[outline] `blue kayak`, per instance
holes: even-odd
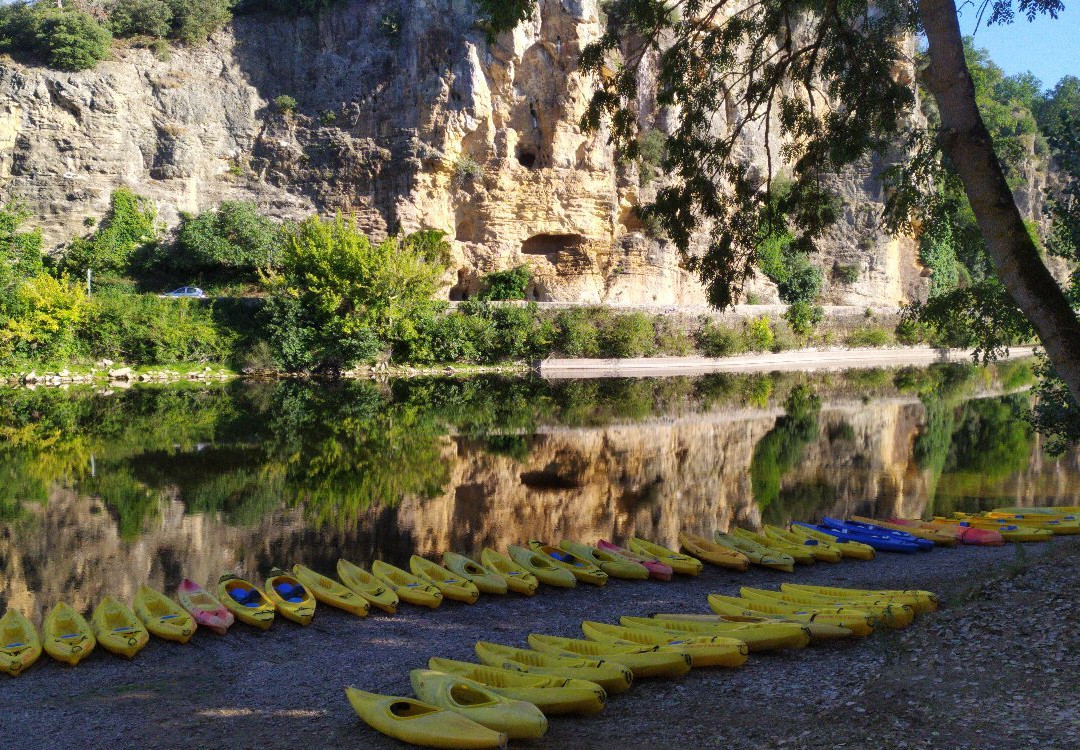
[[[837,524],[846,529],[859,533],[864,533],[893,538],[916,545],[921,550],[932,550],[936,545],[930,540],[920,538],[899,530],[887,529],[861,522],[840,520],[826,517],[822,522],[830,526]]]
[[[846,528],[843,522],[825,518],[822,524],[817,525],[803,524],[811,528],[832,535],[842,541],[858,542],[870,546],[876,550],[893,552],[914,553],[920,550],[919,545],[886,535],[874,534],[851,528]]]

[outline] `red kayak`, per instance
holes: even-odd
[[[1000,533],[994,530],[977,528],[955,524],[930,523],[918,520],[897,518],[892,518],[888,521],[895,524],[931,530],[953,535],[960,543],[967,544],[989,546],[999,546],[1004,544],[1004,539]]]
[[[599,539],[597,546],[601,550],[618,555],[642,565],[648,569],[651,577],[658,580],[670,581],[673,574],[673,569],[655,558],[644,556],[604,540]]]

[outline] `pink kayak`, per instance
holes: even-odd
[[[1000,546],[1004,544],[1004,539],[1000,533],[993,530],[970,527],[957,524],[945,524],[925,522],[911,519],[891,518],[888,522],[902,525],[931,530],[952,535],[961,543],[966,544],[989,546]]]
[[[618,555],[642,565],[648,569],[652,578],[664,581],[671,581],[673,569],[655,558],[640,555],[634,552],[604,540],[599,539],[597,546],[601,550]]]
[[[189,579],[183,579],[177,590],[177,595],[181,606],[191,614],[199,626],[207,628],[221,635],[225,635],[228,629],[234,623],[234,615],[230,612],[214,597],[205,589]]]

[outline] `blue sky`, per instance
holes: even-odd
[[[1041,15],[1031,24],[1024,18],[1018,18],[1010,25],[988,27],[984,25],[975,30],[975,13],[969,4],[964,9],[960,21],[962,34],[973,36],[977,47],[988,49],[992,60],[1010,75],[1031,70],[1046,88],[1050,88],[1066,75],[1080,76],[1080,0],[1063,0],[1066,7],[1056,21]]]

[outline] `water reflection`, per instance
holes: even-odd
[[[671,544],[682,526],[700,531],[841,513],[924,515],[1003,504],[1080,503],[1080,453],[1048,460],[1024,419],[1030,370],[1024,363],[1008,363],[987,370],[966,366],[831,374],[721,375],[693,378],[545,382],[537,379],[470,378],[309,385],[300,382],[140,388],[109,394],[92,391],[14,390],[0,392],[0,601],[39,612],[62,596],[85,608],[107,591],[129,597],[141,582],[172,587],[184,574],[206,582],[227,567],[247,574],[300,560],[329,571],[342,554],[364,564],[376,557],[402,562],[414,551],[433,556],[446,548],[469,552],[535,537],[624,538],[636,532]]]

